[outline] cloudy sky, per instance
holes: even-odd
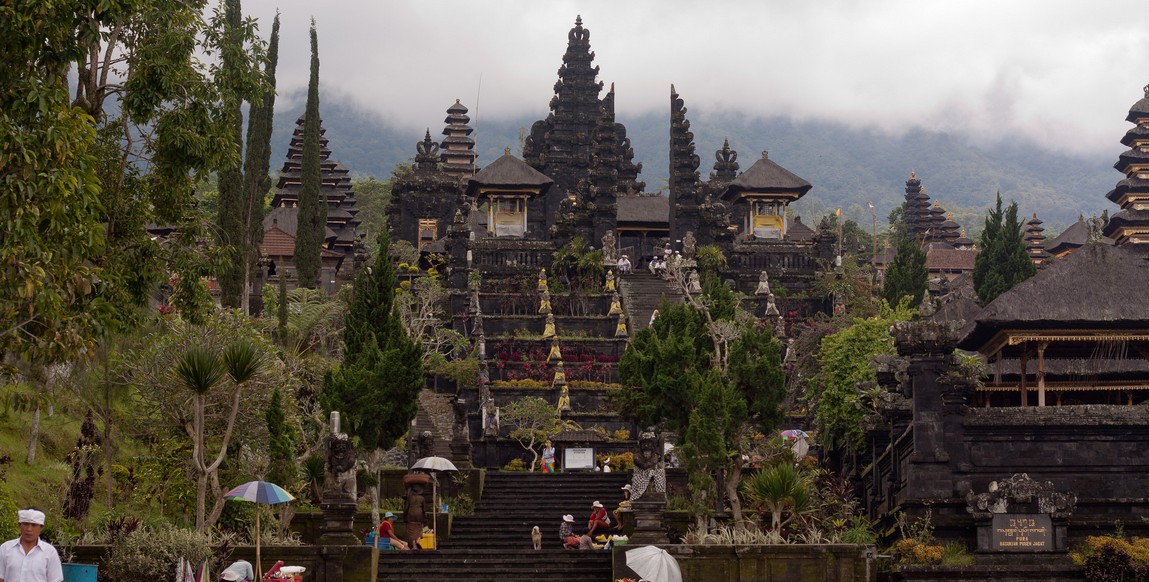
[[[309,18],[317,19],[323,93],[349,98],[393,122],[417,131],[442,125],[445,108],[459,98],[468,106],[480,132],[483,118],[544,118],[575,16],[581,14],[605,84],[616,83],[619,122],[639,113],[669,110],[669,85],[674,84],[694,116],[731,107],[754,115],[831,120],[893,132],[919,127],[957,132],[985,142],[1007,134],[1023,134],[1051,149],[1084,154],[1121,151],[1117,141],[1129,127],[1123,118],[1149,81],[1149,27],[1139,20],[1145,1],[1015,0],[930,2],[918,0],[725,1],[623,0],[428,1],[422,0],[244,0],[244,12],[260,19],[265,36],[277,9],[281,12],[282,36],[278,82],[282,95],[301,89],[307,82]]]

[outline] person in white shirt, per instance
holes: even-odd
[[[0,545],[0,582],[63,582],[62,566],[58,551],[50,544],[39,538],[45,524],[45,513],[35,509],[25,509],[18,512],[20,537]]]
[[[627,255],[623,254],[619,259],[617,265],[618,269],[621,274],[629,274],[631,271],[631,263]]]

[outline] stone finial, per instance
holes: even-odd
[[[762,159],[768,159],[768,151],[764,150],[762,152]]]
[[[505,155],[509,155],[511,154],[511,150],[510,147],[505,147],[504,152]]]

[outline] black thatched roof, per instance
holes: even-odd
[[[735,200],[740,192],[782,193],[797,193],[797,197],[801,197],[813,187],[810,183],[775,163],[767,157],[767,152],[763,152],[763,156],[731,182],[720,196],[724,200]]]
[[[1059,328],[1106,329],[1126,329],[1149,328],[1149,311],[1146,307],[1146,291],[1149,287],[1149,262],[1144,254],[1129,246],[1092,245],[1086,245],[1000,296],[987,306],[966,331],[965,337],[957,344],[960,349],[975,350],[983,346],[999,331],[1006,329],[1055,329]]]
[[[617,219],[618,223],[669,224],[669,199],[661,195],[654,195],[650,196],[620,196],[617,200]]]
[[[480,186],[493,186],[538,188],[540,195],[545,193],[554,182],[553,180],[507,152],[468,180],[467,194],[474,196]]]
[[[1103,229],[1102,234],[1109,238],[1116,238],[1117,232],[1120,228],[1142,226],[1149,224],[1149,210],[1138,210],[1131,208],[1127,208],[1113,215]]]
[[[1145,96],[1134,104],[1131,108],[1127,116],[1126,120],[1135,124],[1139,118],[1149,117],[1149,86],[1147,86],[1145,90]]]
[[[1089,227],[1082,217],[1079,220],[1070,226],[1058,236],[1046,243],[1045,250],[1050,253],[1056,255],[1068,250],[1075,249],[1085,245],[1088,240],[1089,232]]]
[[[799,242],[808,242],[813,240],[816,235],[815,231],[801,221],[800,217],[796,216],[793,221],[789,223],[786,233],[786,239]]]

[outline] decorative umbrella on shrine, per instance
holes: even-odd
[[[225,494],[225,498],[252,502],[261,505],[272,505],[289,502],[296,498],[278,485],[268,482],[260,481],[252,481],[236,487]],[[256,520],[256,566],[257,572],[262,578],[263,574],[261,563],[260,534],[260,512],[257,507]]]
[[[626,566],[643,579],[652,582],[682,582],[681,570],[675,558],[663,549],[653,545],[632,549],[626,552]]]
[[[414,462],[412,466],[412,470],[419,470],[426,471],[432,475],[433,491],[432,499],[433,501],[433,528],[435,533],[434,540],[434,544],[437,549],[438,541],[437,516],[440,509],[440,503],[437,496],[437,478],[436,473],[443,471],[456,471],[458,470],[452,462],[446,458],[435,456],[420,458]]]
[[[791,448],[796,460],[799,461],[805,457],[809,450],[808,435],[806,432],[800,429],[785,430],[780,433],[783,438],[789,441],[795,441]]]

